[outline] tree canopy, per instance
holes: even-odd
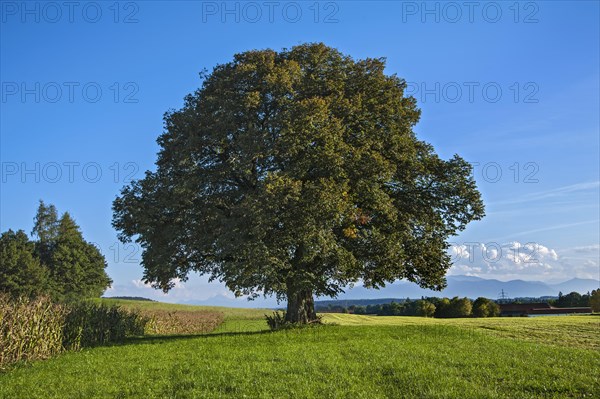
[[[472,312],[473,316],[478,317],[492,317],[499,316],[500,312],[500,308],[497,303],[489,299],[483,297],[479,297],[473,302],[472,307]]]
[[[0,291],[15,297],[24,296],[30,297],[42,294],[48,295],[57,300],[67,300],[100,296],[112,281],[105,272],[106,264],[104,257],[94,245],[84,240],[79,228],[68,212],[59,217],[55,207],[40,201],[34,224],[32,234],[37,240],[33,241],[21,230],[15,232],[9,230],[0,236]]]
[[[40,262],[39,258],[36,257],[34,251],[34,244],[23,230],[14,231],[9,229],[0,236],[0,292],[9,293],[15,297],[33,297],[42,293],[48,288],[48,270]]]
[[[564,296],[561,291],[557,300],[553,301],[553,305],[557,307],[585,307],[590,306],[590,293],[582,295],[577,292],[572,292]]]
[[[154,172],[147,171],[144,178],[128,184],[114,202],[113,224],[123,242],[135,239],[143,247],[144,280],[166,291],[172,287],[174,278],[185,280],[192,270],[224,282],[236,295],[273,295],[288,301],[287,320],[305,322],[315,319],[313,295],[335,296],[348,285],[361,280],[366,287],[380,287],[397,279],[409,279],[422,287],[439,289],[445,286],[445,274],[450,265],[447,238],[464,229],[469,222],[484,216],[484,207],[472,176],[472,166],[457,155],[448,160],[441,159],[430,144],[417,139],[413,129],[421,115],[414,98],[405,96],[406,82],[395,75],[385,75],[385,58],[357,60],[323,44],[303,44],[284,51],[256,50],[235,55],[233,60],[204,74],[201,88],[186,97],[184,107],[165,114],[165,131],[158,139],[160,150]]]
[[[600,289],[597,289],[592,291],[590,298],[590,305],[592,309],[593,312],[600,312]]]

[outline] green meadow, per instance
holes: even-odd
[[[0,375],[0,398],[333,398],[600,398],[600,316],[555,316],[532,318],[441,319],[324,314],[325,326],[269,332],[263,316],[269,310],[187,306],[148,302],[121,301],[116,303],[129,307],[152,309],[222,312],[223,323],[210,333],[195,335],[153,335],[129,339],[123,344],[65,353],[52,359],[16,365]]]

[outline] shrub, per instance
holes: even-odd
[[[322,316],[317,316],[317,320],[311,322],[307,324],[299,323],[295,323],[286,321],[286,311],[277,311],[272,314],[272,316],[266,315],[265,316],[269,328],[273,331],[284,329],[308,327],[318,325],[322,325]]]
[[[285,317],[285,312],[281,312],[277,311],[272,314],[272,316],[266,315],[265,316],[268,325],[271,330],[277,330],[281,328],[286,324]]]

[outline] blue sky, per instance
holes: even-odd
[[[228,292],[222,285],[194,277],[164,298],[142,284],[137,248],[120,245],[111,226],[111,203],[129,177],[140,178],[146,169],[153,169],[164,111],[182,106],[184,96],[200,86],[199,71],[229,61],[235,53],[258,48],[282,49],[304,42],[323,42],[357,58],[387,56],[387,72],[405,78],[423,113],[416,130],[420,138],[433,144],[444,159],[458,153],[475,164],[475,177],[487,207],[487,217],[451,240],[456,264],[450,274],[470,274],[486,278],[560,281],[575,277],[599,279],[600,213],[599,209],[600,9],[596,1],[482,2],[392,2],[157,2],[75,2],[71,9],[60,2],[1,2],[0,117],[2,175],[0,182],[0,230],[23,229],[29,232],[39,198],[73,214],[88,240],[97,243],[106,256],[114,286],[109,294],[154,296],[173,301],[208,298]]]

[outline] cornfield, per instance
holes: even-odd
[[[117,306],[109,306],[102,304],[96,304],[89,302],[82,302],[70,306],[66,315],[63,332],[63,346],[69,350],[77,350],[83,347],[90,347],[115,342],[122,342],[127,336],[139,336],[144,335],[146,325],[149,319],[140,315],[136,312],[123,309]]]
[[[136,312],[122,309],[117,306],[109,306],[85,302],[67,305],[53,303],[50,299],[42,297],[33,300],[23,299],[12,299],[0,294],[0,370],[15,361],[44,359],[66,350],[77,350],[84,347],[122,341],[128,336],[143,335],[147,324],[150,320]]]
[[[209,311],[179,311],[157,310],[144,310],[140,313],[145,317],[149,319],[146,330],[147,333],[160,335],[175,334],[201,334],[211,332],[223,322],[224,316],[221,312]]]
[[[65,306],[52,303],[48,298],[39,298],[31,301],[23,299],[10,300],[7,296],[0,295],[0,368],[17,361],[47,358],[63,351],[63,328],[67,310]]]

